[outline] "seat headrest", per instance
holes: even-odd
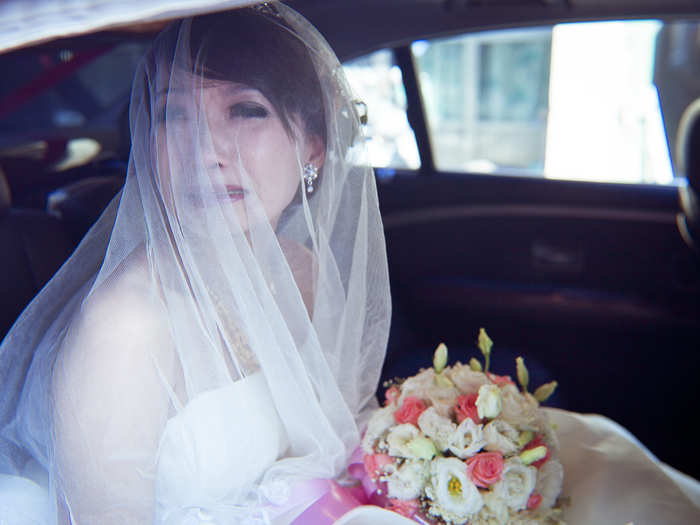
[[[697,99],[687,107],[682,116],[678,127],[677,138],[677,155],[682,173],[687,179],[689,185],[693,187],[696,191],[700,191],[700,99]]]
[[[678,225],[682,236],[686,243],[700,253],[700,99],[696,99],[684,112],[679,125],[678,132],[677,151],[681,172],[687,178],[687,185],[679,189],[680,202],[682,213],[679,217]]]
[[[11,197],[9,185],[3,172],[0,167],[0,217],[4,216],[9,211],[11,204]]]

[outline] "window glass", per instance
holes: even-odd
[[[366,105],[367,117],[367,124],[364,130],[371,162],[376,167],[408,169],[416,169],[420,167],[420,162],[414,134],[406,115],[406,97],[400,68],[395,64],[393,52],[385,49],[345,63],[344,69],[349,82],[357,98]]]
[[[554,178],[598,181],[665,184],[674,182],[669,146],[673,149],[677,123],[684,107],[700,95],[698,80],[681,89],[682,75],[672,76],[674,70],[697,67],[699,36],[697,22],[664,24],[658,20],[561,24],[542,28],[492,31],[412,43],[412,50],[424,102],[436,168],[443,171],[521,174]],[[673,93],[680,89],[684,92],[681,97]]]

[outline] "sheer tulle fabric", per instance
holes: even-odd
[[[187,523],[206,512],[221,523],[274,521],[294,485],[309,479],[338,477],[359,440],[358,423],[372,404],[388,334],[390,307],[385,249],[373,175],[364,157],[355,109],[339,63],[320,35],[297,14],[281,6],[183,21],[164,30],[140,65],[134,84],[130,112],[132,147],[125,186],[67,263],[20,318],[0,348],[1,409],[0,473],[28,478],[49,489],[52,521],[65,523]],[[288,59],[276,50],[292,45],[302,62],[290,79]],[[304,167],[311,162],[320,170],[312,193],[305,192]],[[223,48],[231,71],[210,65]]]

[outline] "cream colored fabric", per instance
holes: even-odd
[[[191,16],[201,13],[252,4],[256,0],[156,0],[145,2],[138,0],[121,0],[117,2],[110,0],[3,0],[0,4],[0,52],[27,46],[50,39],[72,36],[108,29],[187,16]]]

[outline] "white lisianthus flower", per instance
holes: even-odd
[[[391,456],[409,458],[414,459],[414,454],[408,444],[415,438],[421,434],[417,427],[409,423],[405,423],[394,427],[390,431],[386,439],[389,447],[388,454]]]
[[[429,407],[418,417],[418,425],[421,431],[432,440],[441,452],[447,450],[449,446],[449,442],[450,438],[455,431],[457,427],[451,420],[438,414],[434,407]]]
[[[479,387],[478,396],[476,401],[476,405],[478,412],[478,416],[482,419],[487,418],[491,419],[497,417],[501,411],[502,406],[501,391],[499,387],[493,384],[486,384]]]
[[[519,511],[525,509],[529,498],[536,485],[537,471],[535,467],[524,465],[518,457],[514,457],[505,461],[503,470],[500,481],[493,485],[492,489],[494,494],[504,500],[505,504],[511,509],[515,511]]]
[[[475,514],[479,512],[483,505],[483,500],[477,488],[468,477],[465,463],[456,458],[437,458],[430,463],[430,478],[425,489],[426,494],[431,501],[429,513],[442,518],[447,522],[464,523]]]
[[[388,496],[392,498],[407,500],[418,498],[420,496],[428,476],[428,469],[425,462],[420,460],[408,460],[398,469],[390,475],[386,477]]]
[[[539,508],[545,509],[552,508],[562,489],[564,473],[563,466],[558,460],[549,458],[537,471],[536,491],[543,497]]]
[[[502,420],[498,419],[492,421],[486,425],[483,430],[483,435],[485,443],[484,449],[494,452],[499,452],[504,455],[512,455],[518,451],[518,442],[519,432],[509,424]]]
[[[366,454],[370,454],[374,453],[377,442],[390,427],[395,424],[394,415],[396,408],[393,404],[376,410],[369,420],[367,428],[362,440],[362,449]]]
[[[483,437],[482,426],[477,424],[470,418],[465,418],[456,429],[449,438],[448,447],[451,452],[460,458],[465,459],[472,456],[481,450],[485,444]]]

